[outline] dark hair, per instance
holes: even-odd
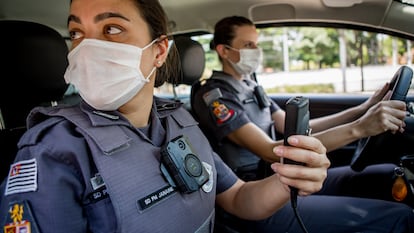
[[[254,26],[254,23],[249,19],[245,17],[241,16],[230,16],[222,19],[215,24],[214,35],[214,37],[210,44],[210,48],[215,51],[215,47],[220,44],[231,45],[231,43],[235,36],[234,32],[237,26],[238,27],[247,25],[250,26]]]
[[[164,10],[158,0],[133,0],[139,10],[141,15],[146,22],[149,26],[150,33],[152,39],[156,39],[163,35],[168,35],[169,30],[168,27],[168,19],[166,14]],[[161,86],[164,82],[168,81],[171,82],[177,80],[180,72],[180,68],[177,50],[173,44],[169,49],[169,53],[165,64],[158,69],[154,86],[157,87]]]

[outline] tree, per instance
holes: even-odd
[[[293,44],[292,49],[296,52],[291,52],[292,58],[304,61],[306,65],[305,69],[311,69],[311,64],[315,64],[319,69],[327,66],[331,66],[335,63],[339,62],[339,57],[338,50],[339,46],[337,30],[331,29],[308,27],[302,27],[297,30],[297,34],[294,45]]]

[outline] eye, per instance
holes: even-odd
[[[72,40],[76,40],[84,36],[83,35],[80,31],[75,30],[71,30],[70,32],[69,30],[69,35],[71,40],[74,41]]]
[[[256,44],[252,42],[249,42],[245,44],[244,47],[245,48],[251,49],[256,48],[257,48],[257,45]]]
[[[104,28],[104,34],[114,35],[119,34],[123,31],[121,27],[117,26],[108,26]]]

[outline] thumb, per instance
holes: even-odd
[[[392,90],[389,90],[383,98],[383,100],[390,100],[390,99],[392,95]]]

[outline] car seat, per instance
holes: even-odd
[[[1,20],[0,27],[5,33],[0,38],[0,43],[2,47],[2,61],[0,64],[0,69],[3,75],[2,82],[0,86],[0,179],[3,180],[9,170],[9,166],[13,162],[17,149],[17,143],[22,134],[26,131],[26,118],[31,109],[36,106],[43,105],[55,105],[57,101],[61,100],[68,86],[65,82],[63,75],[68,64],[67,59],[68,48],[63,37],[55,30],[47,26],[33,22],[14,20]]]
[[[182,84],[187,85],[190,89],[193,84],[198,82],[202,77],[205,67],[205,52],[202,46],[199,42],[194,40],[187,36],[175,36],[174,39],[174,44],[177,49],[181,66],[181,73],[180,77],[176,82],[172,83],[174,87],[173,89],[175,98],[183,102],[184,106],[189,112],[193,114],[191,110],[190,98],[187,96],[184,98],[179,98],[176,90],[177,86]]]

